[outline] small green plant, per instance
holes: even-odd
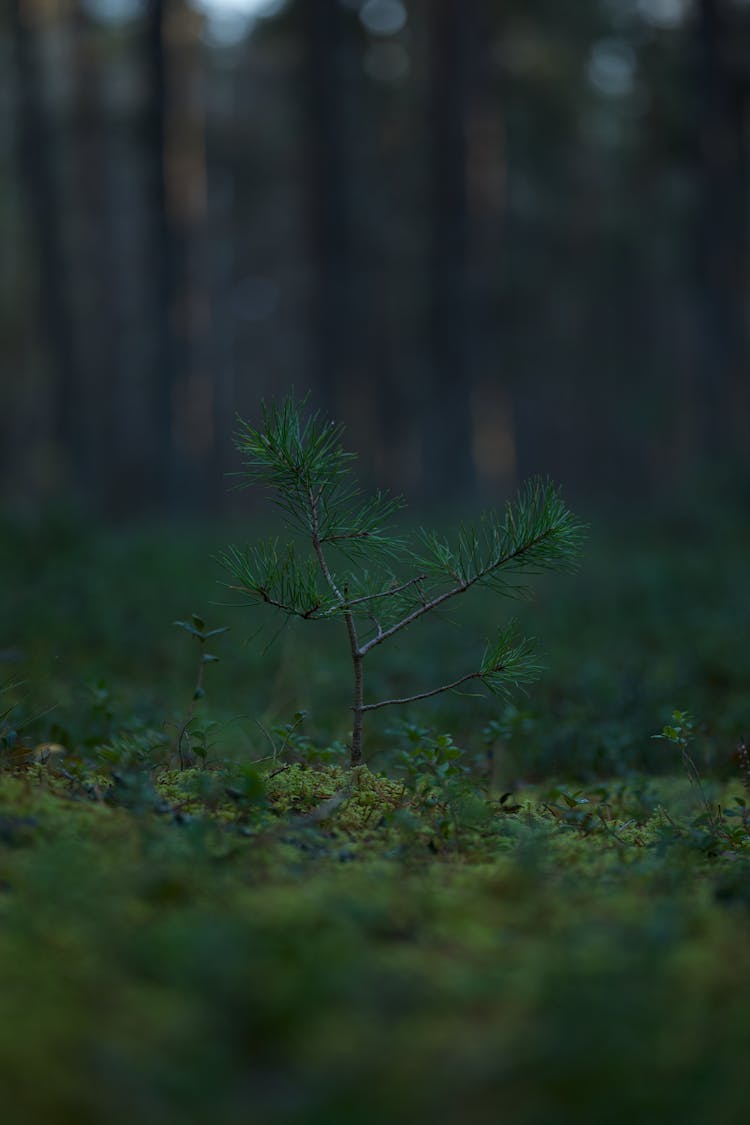
[[[680,751],[683,766],[690,785],[696,790],[704,809],[703,813],[696,823],[699,827],[705,825],[709,830],[711,839],[718,838],[722,835],[722,810],[710,800],[705,790],[700,772],[690,750],[690,746],[695,734],[695,724],[691,715],[685,711],[675,710],[672,714],[672,723],[664,726],[660,734],[652,736],[655,740],[666,741],[677,747]]]
[[[24,716],[25,696],[19,692],[25,686],[23,682],[9,681],[0,685],[0,770],[7,769],[12,771],[18,768],[25,768],[34,761],[39,760],[36,754],[44,754],[48,758],[52,750],[52,745],[50,741],[36,747],[32,746],[29,734],[30,730],[36,722],[46,711],[33,716]],[[60,747],[54,747],[55,753]]]
[[[317,745],[302,729],[306,715],[306,711],[296,711],[291,722],[273,724],[269,737],[273,747],[272,762],[298,762],[310,765],[334,765],[342,763],[347,748],[338,741],[325,745]],[[278,739],[278,744],[274,741],[274,737]]]
[[[179,620],[172,623],[182,629],[195,639],[199,645],[199,655],[195,687],[176,740],[177,754],[181,769],[190,764],[196,754],[205,763],[208,751],[208,736],[214,724],[205,725],[194,732],[193,745],[190,745],[190,733],[194,718],[195,704],[205,696],[204,681],[206,664],[218,662],[219,658],[206,650],[206,641],[228,631],[228,627],[220,627],[207,630],[205,621],[199,616],[193,613],[190,622]]]
[[[367,701],[365,694],[364,664],[369,654],[427,615],[475,587],[484,586],[511,598],[522,592],[513,576],[572,568],[578,560],[583,530],[551,483],[535,478],[501,512],[488,512],[475,524],[462,525],[451,540],[431,531],[422,531],[415,546],[389,531],[388,524],[404,502],[379,492],[364,499],[350,472],[355,455],[341,448],[342,426],[305,412],[292,394],[279,404],[262,405],[262,424],[258,429],[243,421],[234,441],[244,457],[243,483],[269,485],[289,527],[307,540],[304,556],[296,542],[265,541],[242,550],[232,546],[220,557],[236,589],[254,603],[266,604],[286,615],[307,621],[341,619],[347,634],[353,677],[353,721],[350,757],[352,768],[362,763],[363,720],[368,713],[389,706],[409,704],[480,681],[491,693],[504,694],[510,687],[531,682],[539,671],[529,640],[517,638],[513,624],[501,628],[494,640],[488,642],[479,665],[452,680],[405,697]]]
[[[694,720],[688,712],[676,710],[672,712],[672,723],[664,726],[659,734],[652,736],[655,740],[669,742],[680,750],[681,758],[686,775],[690,783],[698,792],[704,804],[709,806],[703,787],[702,781],[698,767],[690,752],[690,744],[694,738],[695,730]]]
[[[405,735],[408,748],[397,753],[394,758],[394,765],[404,776],[409,788],[417,792],[441,786],[449,780],[467,777],[469,770],[463,750],[456,744],[450,734],[445,733],[435,736],[431,730],[406,722],[400,730],[391,733]]]
[[[749,795],[750,793],[750,752],[745,741],[741,740],[737,747],[737,755],[739,766],[740,779],[744,788]]]
[[[19,685],[14,683],[0,684],[0,766],[6,766],[12,763],[19,740],[18,723],[13,719],[16,708],[15,700],[8,702],[9,698]]]

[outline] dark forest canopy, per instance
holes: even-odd
[[[311,388],[315,403],[343,421],[373,480],[427,502],[503,496],[530,472],[552,473],[581,497],[613,490],[620,496],[680,484],[706,462],[748,463],[748,100],[750,88],[750,4],[743,0],[476,0],[13,0],[0,17],[0,165],[1,478],[10,507],[20,511],[75,498],[99,513],[212,508],[225,504],[234,415],[256,416],[260,398]]]

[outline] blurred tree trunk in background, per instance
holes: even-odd
[[[357,304],[352,258],[352,224],[349,181],[346,154],[349,150],[347,102],[345,86],[342,15],[338,0],[306,0],[303,11],[306,60],[300,94],[305,106],[309,169],[309,237],[313,274],[310,283],[313,347],[313,359],[310,383],[322,408],[333,417],[338,417],[342,392],[353,386],[359,375],[355,369],[356,355],[354,341]]]
[[[166,172],[167,92],[167,55],[164,33],[167,0],[148,0],[144,47],[148,87],[148,93],[145,117],[145,131],[150,166],[152,249],[156,289],[154,315],[155,337],[154,341],[153,390],[156,406],[157,438],[159,445],[157,486],[163,503],[168,509],[174,506],[173,456],[174,452],[173,402],[176,377],[176,358],[171,323],[176,267],[176,249],[167,210]]]
[[[145,137],[149,158],[151,237],[155,288],[153,314],[154,337],[153,348],[153,394],[156,405],[157,474],[156,489],[166,510],[173,512],[179,507],[180,478],[176,437],[175,410],[179,383],[184,370],[184,353],[177,331],[176,321],[180,288],[184,272],[183,249],[170,204],[168,177],[168,148],[170,124],[170,53],[167,38],[167,24],[173,10],[173,0],[148,0],[144,47],[148,91],[145,116]]]
[[[702,307],[701,410],[705,453],[711,459],[740,451],[736,411],[747,376],[747,341],[743,305],[747,298],[748,244],[748,154],[747,150],[748,60],[739,53],[737,70],[733,68],[731,54],[736,41],[726,6],[721,0],[700,0],[698,21],[699,57],[700,150],[702,163],[702,206],[699,213],[699,299]]]
[[[492,54],[499,44],[496,14],[491,6],[481,5],[473,16],[472,71],[472,93],[467,136],[467,191],[469,222],[469,244],[472,266],[468,282],[468,354],[473,375],[471,390],[471,429],[473,461],[480,495],[489,505],[515,486],[517,471],[517,422],[513,399],[513,378],[510,343],[514,326],[504,323],[503,304],[509,277],[507,154],[504,89],[494,68]]]
[[[120,388],[123,379],[117,311],[120,269],[113,241],[107,162],[103,144],[101,72],[95,26],[86,5],[80,0],[75,0],[71,23],[75,83],[71,129],[71,146],[75,163],[74,180],[77,204],[77,283],[85,328],[80,341],[81,361],[80,384],[76,409],[79,417],[79,453],[88,501],[98,510],[108,502],[117,472],[120,450],[115,439],[118,430],[134,422],[118,410]]]
[[[210,347],[211,303],[207,225],[208,201],[206,131],[206,93],[205,62],[200,36],[201,18],[185,0],[172,0],[168,21],[169,35],[166,152],[168,217],[174,248],[174,296],[171,326],[176,362],[173,408],[177,484],[180,509],[206,508],[210,487],[208,475],[215,439],[215,383]]]
[[[468,288],[467,129],[470,89],[470,50],[472,43],[472,9],[460,0],[431,0],[429,11],[431,37],[430,114],[432,232],[430,263],[430,350],[432,365],[424,423],[425,445],[425,494],[432,502],[444,499],[450,501],[473,494],[474,474],[471,453],[470,385],[468,357],[467,292]]]
[[[33,469],[12,493],[31,512],[67,495],[109,515],[199,510],[224,497],[223,471],[236,463],[229,436],[236,411],[253,416],[260,396],[311,387],[315,405],[348,424],[350,447],[362,451],[363,473],[434,507],[479,499],[491,504],[531,472],[549,473],[590,495],[632,497],[687,482],[710,461],[746,473],[750,446],[748,176],[750,132],[750,4],[745,0],[694,0],[692,4],[540,0],[408,0],[404,5],[356,0],[300,0],[265,9],[182,0],[14,0],[0,9],[0,105],[12,106],[13,120],[0,119],[0,329],[8,338],[0,411],[3,483],[12,478],[20,449]]]
[[[45,102],[45,77],[41,63],[39,35],[28,4],[11,0],[10,14],[16,88],[18,164],[35,260],[36,283],[39,305],[39,323],[46,347],[49,373],[53,386],[48,401],[51,414],[51,433],[54,443],[52,470],[59,485],[74,495],[80,485],[77,461],[79,455],[77,367],[71,299],[71,279],[65,252],[62,226],[65,213],[60,194],[53,155],[53,139]]]
[[[214,129],[206,132],[207,222],[211,236],[207,268],[211,297],[210,319],[207,345],[213,368],[213,415],[214,435],[208,471],[211,477],[212,490],[210,501],[214,509],[220,509],[226,502],[226,474],[236,468],[231,436],[236,427],[236,416],[245,410],[239,396],[237,315],[235,292],[238,269],[238,252],[243,240],[243,220],[238,198],[241,179],[239,168],[244,152],[235,140],[240,115],[232,73],[225,71],[211,74],[211,104],[217,120]]]

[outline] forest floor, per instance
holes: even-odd
[[[349,686],[345,639],[323,626],[323,637],[234,607],[211,558],[233,533],[228,528],[102,532],[66,520],[31,528],[8,524],[0,540],[0,578],[7,597],[0,618],[0,1081],[3,1125],[70,1123],[372,1125],[388,1122],[541,1125],[551,1122],[744,1123],[750,1091],[750,841],[748,771],[736,749],[748,721],[750,601],[745,595],[748,529],[728,511],[704,524],[675,513],[655,534],[633,523],[593,535],[580,576],[545,580],[517,616],[544,652],[547,669],[539,683],[511,702],[453,695],[384,717],[366,732],[366,766],[350,772],[345,763]],[[372,672],[373,690],[401,693],[462,672],[481,645],[484,622],[509,608],[482,598],[462,609],[461,628],[442,621],[411,637]],[[193,702],[198,646],[171,623],[197,612],[211,626],[232,626],[211,643],[221,662],[205,667],[205,696]]]

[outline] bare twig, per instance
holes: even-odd
[[[226,588],[253,595],[257,595],[264,603],[281,610],[286,614],[290,616],[296,616],[304,620],[313,619],[321,607],[320,603],[306,610],[302,611],[286,603],[281,602],[272,598],[263,587],[251,587],[240,585],[233,585]]]
[[[465,675],[454,681],[434,689],[407,697],[390,699],[364,705],[362,710],[366,712],[379,709],[386,706],[408,704],[440,694],[454,689],[473,679],[482,678],[483,674],[481,671],[475,671]],[[492,671],[498,672],[503,670],[499,668]]]
[[[413,586],[419,584],[427,579],[427,575],[419,575],[398,586],[394,586],[386,590],[352,599],[345,603],[347,608],[351,609],[363,603],[367,603],[377,599],[390,598],[398,595]]]

